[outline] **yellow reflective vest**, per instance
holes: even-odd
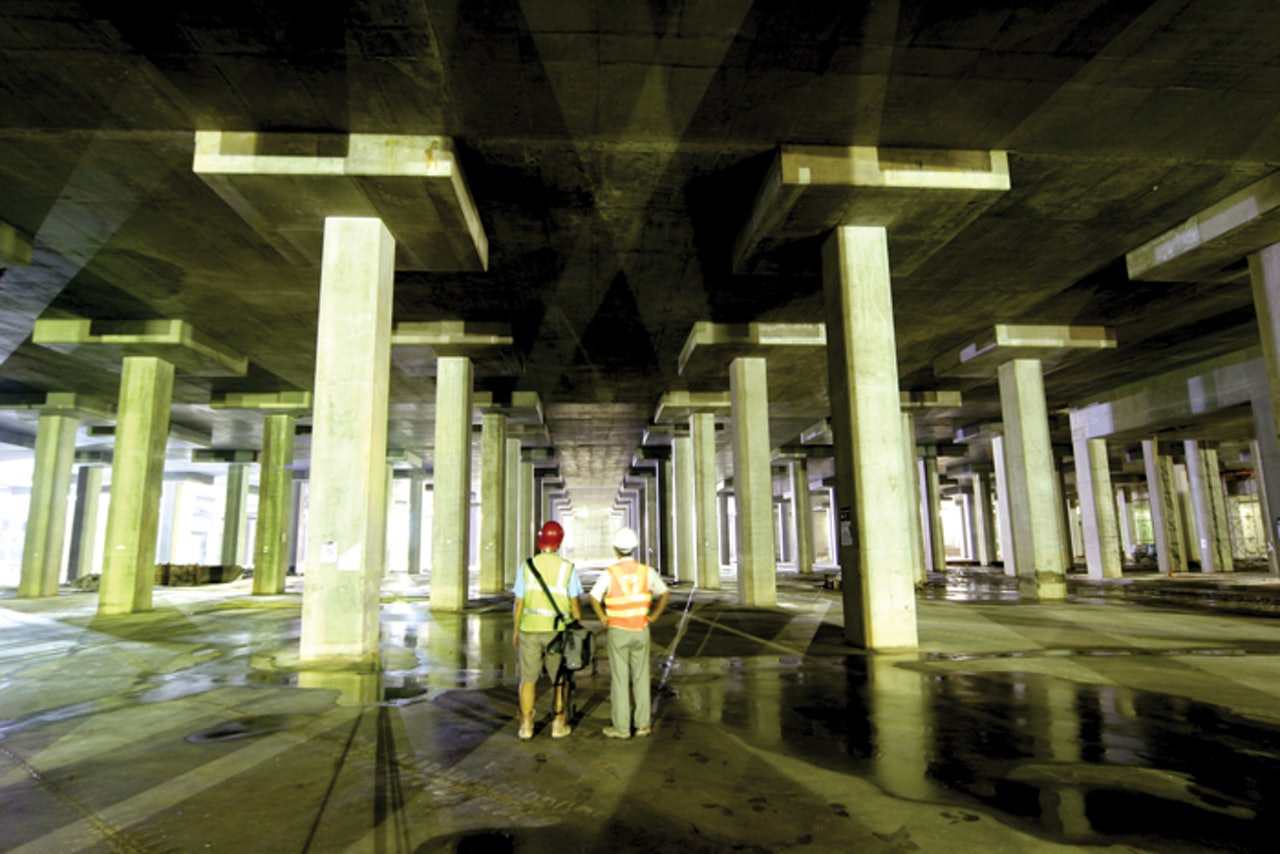
[[[553,632],[560,628],[556,623],[556,610],[526,562],[521,569],[525,573],[524,600],[519,629],[523,632]],[[574,564],[553,553],[543,552],[533,557],[533,562],[560,610],[566,621],[572,619],[571,600],[567,590]]]

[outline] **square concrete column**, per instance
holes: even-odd
[[[160,498],[175,371],[172,363],[150,356],[126,356],[123,361],[103,568],[99,594],[99,614],[107,615],[131,613],[151,609],[155,570]]]
[[[1077,438],[1073,440],[1074,450],[1076,485],[1080,503],[1087,573],[1091,579],[1122,578],[1122,548],[1110,472],[1106,440],[1098,438]]]
[[[92,574],[95,570],[94,559],[98,537],[98,523],[104,471],[104,467],[99,465],[80,465],[77,474],[76,498],[69,549],[67,578],[69,582]]]
[[[975,546],[975,558],[980,565],[987,566],[991,565],[995,558],[995,525],[993,517],[990,483],[991,479],[987,474],[974,472],[971,477],[973,495],[972,510]]]
[[[812,505],[809,487],[807,459],[799,456],[791,461],[790,474],[792,495],[793,521],[795,534],[797,570],[801,575],[812,574],[814,570]]]
[[[482,415],[481,449],[481,488],[479,592],[483,595],[502,592],[505,588],[506,550],[505,546],[507,483],[506,465],[507,415],[499,413],[487,412]]]
[[[1159,570],[1167,574],[1187,571],[1187,557],[1183,539],[1183,531],[1175,481],[1173,460],[1170,456],[1159,454],[1158,443],[1154,440],[1144,440],[1142,444],[1150,499],[1150,510]]]
[[[515,583],[517,566],[528,556],[523,553],[532,546],[525,546],[533,532],[521,529],[522,522],[519,479],[521,471],[521,439],[508,437],[505,442],[505,453],[506,463],[504,469],[506,481],[504,488],[504,519],[505,523],[503,569],[504,588],[509,588]]]
[[[829,388],[835,441],[839,536],[846,639],[867,649],[908,648],[918,645],[915,597],[915,568],[911,562],[910,490],[902,462],[903,437],[886,229],[880,227],[838,227],[823,246],[823,272],[829,370]]]
[[[660,555],[661,519],[658,493],[657,468],[646,470],[643,476],[645,484],[646,546],[647,550],[644,562],[656,566]],[[717,551],[719,544],[719,532],[717,527]],[[713,500],[715,499],[713,488]]]
[[[674,531],[676,542],[676,560],[673,566],[666,568],[670,575],[682,582],[697,582],[697,567],[695,535],[696,525],[695,483],[696,477],[694,463],[693,440],[687,433],[681,432],[674,436],[672,448],[675,492],[674,511],[675,522]]]
[[[992,440],[992,455],[994,464],[997,494],[996,505],[998,524],[998,546],[1005,576],[1011,577],[1017,575],[1017,556],[1014,544],[1015,535],[1010,507],[1009,487],[1006,460],[1004,436],[994,436]]]
[[[436,414],[435,425],[433,555],[429,605],[432,610],[462,611],[468,599],[468,581],[471,475],[471,407],[473,379],[473,365],[467,357],[439,357],[437,365]]]
[[[534,498],[536,473],[533,463],[521,460],[518,470],[516,487],[519,493],[519,514],[517,528],[521,535],[517,541],[517,548],[524,547],[517,560],[517,564],[533,555],[536,545],[536,531],[541,526],[536,513],[537,503]],[[550,521],[552,517],[549,513],[543,521]]]
[[[410,476],[407,573],[411,575],[421,575],[423,548],[423,518],[426,483],[425,474],[420,470],[414,470]]]
[[[243,554],[245,519],[249,486],[249,480],[247,476],[247,466],[242,464],[231,464],[227,468],[221,547],[221,566],[239,566]]]
[[[1134,523],[1130,503],[1130,495],[1128,487],[1122,485],[1115,488],[1115,501],[1117,510],[1122,550],[1121,559],[1122,564],[1132,552],[1134,544]]]
[[[927,545],[926,556],[928,570],[941,573],[946,571],[946,553],[941,511],[941,492],[940,479],[935,448],[929,448],[921,461],[923,472],[922,480],[924,497],[925,517],[927,524],[925,528]]]
[[[1259,446],[1264,502],[1270,509],[1265,525],[1269,566],[1271,573],[1280,572],[1280,538],[1277,533],[1280,528],[1280,244],[1274,244],[1250,255],[1248,261],[1255,311],[1259,326],[1269,394],[1264,398],[1255,398],[1253,408],[1257,441]]]
[[[738,577],[739,603],[751,606],[771,606],[776,604],[776,569],[773,527],[773,499],[766,359],[757,357],[734,358],[730,365],[730,385],[733,431],[734,486],[737,508]]]
[[[699,588],[710,590],[720,590],[720,530],[717,497],[717,479],[715,436],[715,416],[711,413],[692,413],[689,420],[694,475],[693,514],[695,518],[696,558],[696,583]]]
[[[283,593],[288,569],[292,514],[292,493],[296,419],[293,415],[274,413],[264,417],[262,452],[259,457],[259,493],[254,551],[253,594],[258,595],[273,595]]]
[[[379,599],[385,552],[387,422],[395,242],[379,218],[326,218],[325,222],[318,325],[310,477],[300,655],[302,660],[376,660],[378,656]]]
[[[1185,444],[1186,463],[1189,480],[1193,511],[1199,537],[1201,572],[1234,572],[1234,564],[1227,511],[1216,449],[1189,439]]]
[[[922,583],[927,580],[923,518],[925,507],[923,502],[922,477],[918,460],[914,426],[915,420],[912,412],[904,410],[901,414],[904,441],[902,445],[904,458],[905,478],[908,490],[908,501],[913,511],[907,514],[908,535],[910,552],[909,563],[916,581]]]
[[[33,481],[25,532],[22,563],[18,592],[19,597],[41,597],[57,595],[62,567],[70,485],[75,455],[75,443],[79,422],[77,418],[61,414],[43,413],[38,422]]]
[[[658,472],[661,519],[661,573],[677,578],[678,560],[676,481],[675,468],[671,457],[659,457],[658,462]]]
[[[1250,406],[1254,421],[1255,437],[1252,450],[1258,465],[1257,475],[1260,488],[1260,503],[1262,508],[1269,569],[1272,574],[1280,573],[1280,538],[1277,533],[1280,529],[1280,485],[1280,438],[1277,434],[1270,395],[1256,395],[1251,399]]]
[[[1009,507],[1013,529],[1018,576],[1024,591],[1043,600],[1060,600],[1066,597],[1065,572],[1062,556],[1061,513],[1052,456],[1041,364],[1038,359],[1013,359],[999,365],[998,374],[1005,438],[1005,458],[1009,490]]]

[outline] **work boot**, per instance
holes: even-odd
[[[571,733],[571,728],[566,721],[555,719],[552,724],[551,733],[551,738],[556,739],[566,737]]]
[[[610,725],[603,728],[603,734],[608,738],[625,740],[630,738],[630,733],[619,730]]]
[[[646,737],[650,736],[652,731],[650,727],[639,727],[635,733],[636,737]]]
[[[526,717],[522,717],[520,724],[518,736],[520,740],[525,741],[530,740],[533,736],[533,715]]]

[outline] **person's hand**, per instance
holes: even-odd
[[[514,633],[514,637],[513,646],[518,649],[520,644],[520,633],[518,629]]]

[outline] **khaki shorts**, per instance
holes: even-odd
[[[547,652],[546,647],[558,633],[554,632],[521,632],[519,644],[519,664],[520,682],[525,683],[537,683],[544,662],[548,674],[553,680],[560,666],[561,654]]]

